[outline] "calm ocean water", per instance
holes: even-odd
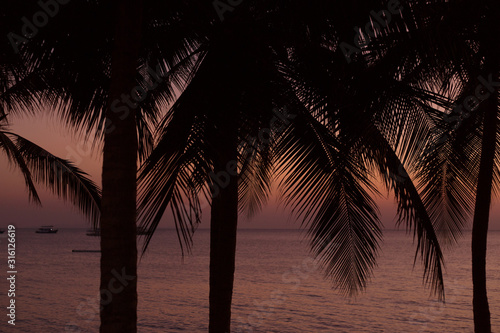
[[[330,282],[314,267],[302,232],[282,230],[241,230],[239,234],[233,309],[233,332],[472,332],[470,253],[470,233],[466,233],[458,245],[446,251],[446,269],[447,301],[444,305],[432,298],[422,284],[422,268],[419,263],[413,268],[414,247],[411,238],[402,231],[386,231],[377,267],[366,291],[355,298],[346,298],[331,288]],[[0,279],[0,300],[4,312],[0,328],[1,332],[98,332],[97,296],[99,272],[99,253],[72,253],[72,249],[98,249],[98,238],[86,236],[84,229],[61,229],[58,234],[35,234],[33,229],[18,229],[17,236],[16,327],[8,326],[6,315],[8,285],[5,278]],[[139,332],[207,332],[209,231],[200,230],[195,234],[193,254],[182,259],[174,230],[159,230],[148,252],[139,265]],[[500,232],[490,232],[488,256],[489,295],[494,332],[500,332]],[[2,256],[0,270],[6,277],[7,244],[4,236],[0,241]]]

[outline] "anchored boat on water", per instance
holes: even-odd
[[[58,231],[58,229],[55,229],[54,226],[50,225],[51,226],[42,226],[35,231],[37,233],[57,233]]]

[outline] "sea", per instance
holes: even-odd
[[[422,281],[423,268],[419,260],[414,266],[415,243],[405,231],[385,230],[376,268],[364,291],[351,297],[333,288],[332,281],[325,277],[318,261],[311,256],[306,232],[299,230],[246,230],[238,232],[237,258],[232,313],[232,332],[296,333],[311,332],[406,332],[473,332],[470,232],[466,232],[456,245],[445,248],[445,281],[446,303],[439,302]],[[76,253],[71,250],[99,250],[99,238],[86,236],[85,229],[63,229],[56,234],[36,234],[34,229],[16,229],[15,326],[8,323],[9,290],[6,233],[0,238],[0,307],[4,313],[0,318],[0,332],[98,332],[99,322],[98,309],[99,263],[100,253],[85,252]],[[192,252],[182,256],[175,230],[164,229],[157,231],[148,250],[140,260],[138,268],[138,332],[207,332],[208,314],[209,230],[196,230]],[[500,333],[500,231],[490,231],[487,263],[488,291],[493,330]]]

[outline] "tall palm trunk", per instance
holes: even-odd
[[[210,275],[209,312],[209,333],[229,333],[230,329],[232,296],[234,277],[238,211],[238,179],[235,168],[231,169],[237,161],[237,128],[228,120],[220,130],[220,140],[217,145],[218,159],[214,166],[215,175],[222,177],[227,177],[227,181],[221,182],[218,188],[218,195],[216,192],[212,198],[211,217],[210,258]]]
[[[104,145],[102,181],[101,254],[101,280],[100,284],[101,306],[101,321],[100,332],[137,332],[137,259],[136,236],[136,180],[137,166],[136,161],[137,151],[136,120],[134,110],[131,109],[127,117],[123,117],[123,113],[112,112],[112,102],[121,98],[121,94],[130,94],[135,85],[136,69],[141,37],[142,13],[142,1],[134,0],[115,1],[116,25],[114,46],[112,55],[111,78],[108,106],[106,112],[107,124]]]
[[[484,109],[483,132],[480,163],[472,232],[472,269],[473,291],[473,308],[475,333],[491,333],[490,313],[487,295],[486,280],[486,269],[487,237],[491,200],[493,176],[493,169],[495,162],[499,91],[496,86],[499,78],[499,72],[500,51],[496,45],[500,27],[497,18],[500,13],[500,3],[495,0],[485,0],[480,4],[483,8],[487,8],[487,16],[480,28],[481,44],[485,54],[484,65],[487,76],[491,75],[492,84],[485,85],[484,89],[488,90],[492,94],[479,106]]]
[[[474,325],[476,333],[491,333],[490,314],[487,295],[486,284],[486,263],[487,237],[490,209],[494,162],[496,146],[498,90],[495,90],[492,94],[482,105],[484,108],[483,131],[480,166],[478,178],[478,184],[473,222],[472,237],[472,265]],[[495,71],[492,80],[497,81],[498,77]]]

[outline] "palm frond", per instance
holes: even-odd
[[[458,237],[471,216],[474,208],[476,183],[479,163],[481,142],[480,126],[482,114],[478,111],[468,113],[466,117],[461,117],[453,112],[442,112],[432,129],[432,135],[421,158],[416,164],[417,178],[420,183],[419,189],[428,208],[432,219],[437,222],[435,226],[438,234],[442,236],[451,235],[454,240]],[[460,101],[468,96],[466,88],[456,100]]]
[[[77,167],[72,162],[57,157],[30,141],[13,133],[7,132],[3,134],[14,138],[16,148],[23,160],[25,160],[27,166],[31,171],[32,176],[35,181],[45,185],[48,189],[59,197],[71,203],[81,211],[91,222],[94,228],[98,227],[100,212],[100,190],[95,183],[88,178],[88,175]]]
[[[315,255],[321,257],[327,275],[333,278],[335,285],[348,294],[354,294],[365,287],[368,278],[374,265],[381,237],[380,222],[377,215],[377,208],[366,189],[375,189],[367,177],[367,171],[350,149],[354,146],[339,141],[336,137],[329,134],[323,126],[308,117],[303,116],[295,118],[294,123],[280,139],[278,151],[280,158],[279,170],[283,180],[280,185],[284,188],[284,199],[309,227],[312,248]]]
[[[203,158],[203,121],[194,114],[193,109],[188,108],[183,112],[176,112],[178,108],[182,108],[185,100],[185,94],[179,98],[163,120],[161,130],[161,137],[156,147],[141,168],[138,180],[140,193],[138,211],[140,226],[148,230],[143,248],[145,251],[166,209],[170,206],[172,211],[181,249],[185,247],[189,251],[192,244],[192,235],[201,219],[201,209],[198,196],[207,191],[203,184],[207,183],[208,167]]]
[[[274,163],[275,157],[270,149],[274,145],[270,142],[264,146],[262,145],[255,147],[260,144],[256,142],[245,142],[241,148],[241,165],[239,187],[239,206],[241,212],[246,212],[248,217],[253,217],[259,211],[260,211],[267,201],[270,195],[272,178],[274,169]],[[269,131],[270,136],[268,140],[274,140],[275,134]]]
[[[367,156],[378,170],[386,187],[393,191],[398,205],[397,213],[398,215],[397,225],[405,223],[407,231],[413,230],[413,236],[417,243],[417,247],[415,255],[415,262],[419,253],[424,267],[424,280],[431,288],[433,292],[438,295],[438,298],[444,300],[444,291],[443,264],[444,260],[439,241],[435,229],[435,225],[434,221],[428,213],[428,209],[412,179],[403,164],[389,144],[382,135],[376,128],[372,127],[364,132],[369,137],[363,142],[367,143]]]
[[[25,160],[25,157],[19,149],[18,145],[14,142],[8,136],[9,132],[0,131],[0,146],[6,154],[9,161],[14,164],[14,166],[19,168],[24,178],[29,197],[35,204],[41,205],[40,199],[38,195],[32,179],[32,175],[30,169]]]

